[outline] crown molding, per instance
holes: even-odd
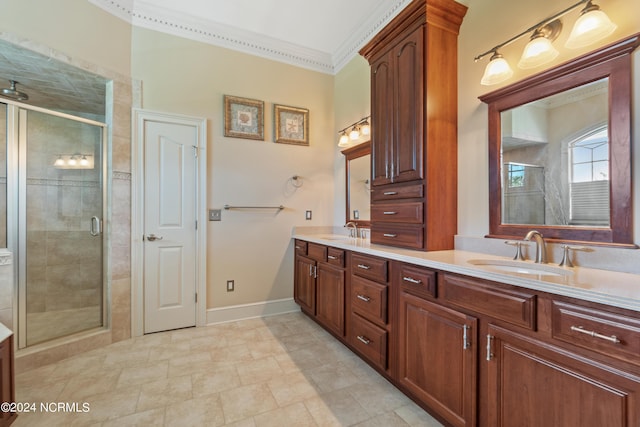
[[[396,0],[385,2],[375,10],[370,12],[369,18],[334,52],[328,53],[308,48],[289,42],[202,19],[155,6],[141,0],[89,0],[89,2],[111,14],[135,26],[153,30],[253,55],[307,69],[333,75],[342,69],[372,37],[413,0]]]

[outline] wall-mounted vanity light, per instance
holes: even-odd
[[[593,0],[581,0],[560,12],[538,23],[506,41],[473,58],[476,62],[491,53],[490,61],[481,80],[481,85],[491,85],[503,82],[513,76],[513,71],[507,62],[498,50],[508,45],[526,35],[531,34],[529,43],[525,47],[521,58],[518,64],[519,68],[527,69],[537,67],[551,61],[557,57],[559,53],[551,44],[558,36],[562,29],[562,22],[558,19],[581,5],[585,4],[578,19],[575,24],[567,41],[565,47],[573,49],[587,46],[612,34],[617,27],[598,6],[593,4]]]
[[[356,141],[362,136],[366,136],[370,135],[371,130],[369,120],[371,116],[366,116],[358,121],[346,127],[338,132],[340,136],[339,139],[338,146],[343,147],[347,146],[351,141]]]

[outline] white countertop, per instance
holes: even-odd
[[[481,253],[458,250],[434,251],[427,252],[397,248],[370,243],[369,239],[355,239],[340,235],[308,233],[295,231],[294,238],[352,251],[363,253],[431,268],[513,285],[531,289],[632,310],[640,312],[640,275],[580,267],[566,268],[573,273],[566,275],[536,275],[501,271],[491,266],[480,266],[469,263],[470,260],[478,259],[487,260],[509,260],[510,258]],[[536,266],[530,261],[524,261],[534,267]]]

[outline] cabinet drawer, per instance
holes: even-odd
[[[305,241],[299,240],[295,240],[294,245],[295,253],[303,256],[307,255],[307,242]]]
[[[319,262],[326,262],[327,258],[327,247],[325,246],[313,243],[308,243],[307,248],[307,256]]]
[[[436,272],[423,267],[415,266],[404,264],[400,264],[398,267],[398,281],[400,284],[402,290],[421,297],[436,297]]]
[[[329,247],[327,253],[327,262],[330,264],[335,265],[339,267],[345,267],[345,251],[340,249],[333,248]]]
[[[424,220],[423,213],[423,203],[419,202],[413,202],[409,203],[396,203],[392,204],[388,203],[371,205],[371,220],[375,222],[395,222],[417,224],[422,224]]]
[[[387,323],[387,285],[382,285],[353,275],[351,286],[351,306],[353,311],[373,322],[383,326]]]
[[[414,198],[422,198],[424,194],[424,186],[421,184],[410,184],[412,185],[394,186],[375,187],[372,191],[372,201],[379,201]]]
[[[411,249],[423,249],[424,228],[420,225],[414,227],[408,226],[404,227],[400,227],[388,225],[379,225],[373,222],[371,229],[371,242],[379,244],[410,248]]]
[[[559,340],[636,364],[640,364],[639,356],[640,352],[640,320],[592,308],[584,307],[566,303],[554,301],[552,308],[552,336]]]
[[[439,284],[438,297],[445,301],[460,307],[484,314],[503,321],[532,330],[536,329],[536,298],[534,294],[522,291],[502,288],[495,284],[491,284],[476,280],[448,274],[441,274]]]
[[[352,270],[353,274],[376,281],[385,283],[387,282],[388,262],[387,260],[366,255],[353,253],[352,258]]]
[[[383,369],[386,369],[387,359],[387,331],[375,325],[356,314],[352,314],[350,325],[351,323],[350,343],[355,348],[365,357]]]

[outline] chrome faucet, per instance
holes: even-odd
[[[358,236],[358,231],[357,226],[354,222],[350,221],[345,224],[345,227],[349,229],[349,236],[352,237],[357,238]]]
[[[539,231],[535,230],[530,230],[524,238],[525,241],[529,241],[534,240],[536,244],[536,254],[535,263],[540,263],[547,264],[547,254],[545,242],[543,236]]]

